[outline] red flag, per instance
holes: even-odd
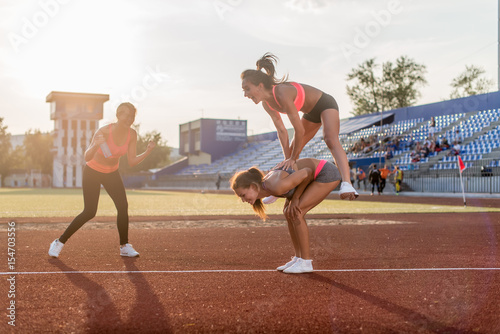
[[[466,169],[466,167],[463,161],[460,156],[458,156],[459,168],[460,173],[464,172],[462,171]]]

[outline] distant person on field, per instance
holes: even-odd
[[[376,186],[378,194],[380,195],[380,173],[376,165],[373,165],[373,166],[370,170],[368,177],[369,181],[371,184],[371,196],[373,196],[375,188]]]
[[[366,174],[362,168],[360,167],[358,167],[356,177],[357,175],[357,186],[359,190],[361,190],[361,186],[360,183],[363,183],[363,188],[365,192],[366,190]]]
[[[221,183],[222,179],[221,175],[219,174],[221,173],[217,173],[216,185],[216,189],[219,190],[220,188]]]
[[[395,181],[396,195],[399,195],[399,193],[401,190],[401,186],[403,179],[404,172],[401,170],[399,166],[395,166],[395,170],[391,173],[395,174]]]
[[[136,156],[137,134],[131,127],[134,122],[136,114],[136,108],[130,103],[123,103],[118,106],[116,113],[117,121],[101,128],[96,132],[84,155],[86,163],[83,171],[82,186],[84,201],[84,209],[72,222],[61,236],[51,243],[48,254],[53,257],[58,257],[64,245],[71,236],[87,222],[93,218],[97,211],[100,192],[102,185],[112,199],[117,209],[117,224],[120,241],[120,255],[130,257],[140,256],[138,252],[128,242],[128,232],[129,222],[127,197],[123,182],[118,170],[120,156],[127,155],[129,166],[134,166],[142,162],[151,152],[155,146],[155,142],[149,142],[146,151],[140,155]]]
[[[384,167],[379,169],[380,177],[380,186],[379,184],[380,193],[383,193],[383,191],[386,185],[386,180],[388,176],[391,172],[387,167],[387,165],[384,165]]]
[[[278,167],[265,174],[255,167],[236,173],[230,180],[231,187],[236,195],[244,202],[251,204],[254,210],[261,219],[266,220],[265,208],[262,199],[271,195],[286,198],[283,212],[288,223],[288,228],[295,254],[289,262],[276,269],[285,273],[304,273],[313,271],[310,249],[309,232],[305,217],[308,212],[324,200],[341,182],[340,172],[334,164],[325,160],[320,160],[309,158],[296,160],[291,168]]]
[[[351,184],[354,185],[356,180],[356,169],[357,168],[354,167],[350,168],[350,176]]]

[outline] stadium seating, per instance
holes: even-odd
[[[389,163],[400,166],[404,170],[421,170],[423,165],[432,170],[448,170],[457,168],[457,156],[448,157],[445,151],[438,154],[433,154],[413,164],[410,154],[412,146],[415,142],[422,142],[429,137],[429,122],[419,118],[402,121],[392,124],[367,128],[348,134],[339,135],[340,140],[349,160],[367,157],[379,158],[385,156],[385,151],[375,150],[368,153],[356,153],[350,152],[350,148],[362,138],[368,139],[371,135],[379,139],[400,137],[400,144],[397,150],[393,152],[393,157]],[[491,158],[492,153],[496,153],[496,158],[500,158],[500,110],[494,109],[475,112],[435,116],[436,126],[435,133],[437,137],[447,137],[451,144],[457,129],[461,133],[463,142],[460,154],[467,167],[473,166],[476,162],[486,158]],[[255,166],[263,170],[268,170],[284,159],[279,141],[279,139],[251,143],[247,143],[244,148],[215,161],[209,164],[189,166],[175,174],[179,175],[229,173]],[[322,137],[322,129],[302,150],[301,157],[311,157],[322,159],[332,160],[332,156]],[[500,166],[498,159],[490,162],[491,167]]]

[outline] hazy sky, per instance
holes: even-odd
[[[159,130],[170,146],[178,147],[179,124],[202,118],[248,119],[249,135],[275,130],[262,107],[243,97],[239,75],[244,69],[255,68],[255,61],[269,50],[279,57],[278,75],[289,74],[290,80],[310,84],[333,95],[339,104],[342,119],[351,116],[352,105],[346,93],[346,74],[361,62],[374,57],[380,63],[406,55],[427,67],[428,85],[421,90],[422,94],[419,104],[431,103],[447,99],[451,91],[450,82],[469,65],[482,66],[487,72],[487,77],[497,82],[498,0],[422,0],[418,1],[378,0],[352,1],[340,0],[101,0],[0,0],[0,100],[2,104],[0,115],[11,134],[22,134],[29,129],[51,130],[53,126],[45,98],[52,91],[61,91],[110,94],[110,100],[105,105],[103,124],[114,120],[116,106],[122,101],[130,101],[138,107],[137,122],[141,124],[141,132]]]

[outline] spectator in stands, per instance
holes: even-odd
[[[410,154],[411,160],[413,163],[418,162],[421,160],[422,147],[420,143],[421,142],[417,142],[415,146],[415,148]]]
[[[360,191],[361,189],[360,183],[363,183],[363,187],[365,192],[366,190],[366,174],[362,168],[360,167],[358,167],[357,174],[357,186]]]
[[[360,142],[356,142],[353,147],[352,152],[354,153],[358,153],[362,151],[362,147]]]
[[[398,136],[397,136],[394,138],[393,139],[389,145],[389,146],[393,147],[393,150],[396,151],[400,149],[401,138]]]
[[[379,196],[380,194],[380,173],[375,164],[374,164],[370,170],[368,177],[369,181],[371,184],[371,196],[373,196],[375,188],[376,186]]]
[[[428,146],[429,150],[429,154],[432,153],[432,154],[436,152],[436,150],[439,146],[435,140],[430,140]]]
[[[458,142],[456,143],[460,144],[462,143],[464,139],[462,134],[461,133],[459,128],[456,128],[455,134],[454,135],[452,139],[452,140],[453,143]]]
[[[136,155],[137,141],[137,132],[131,128],[136,116],[136,107],[127,102],[119,105],[116,112],[117,121],[101,128],[95,133],[84,155],[86,163],[83,171],[82,184],[84,207],[83,211],[75,218],[62,235],[51,243],[48,254],[53,257],[58,257],[67,240],[87,222],[94,217],[97,211],[99,198],[102,185],[112,199],[117,209],[117,225],[120,242],[120,255],[130,257],[140,256],[138,252],[128,242],[128,232],[129,222],[127,197],[123,182],[118,170],[120,157],[126,155],[130,167],[137,165],[150,155],[156,145],[154,141],[149,142],[145,151],[141,155]]]
[[[362,139],[361,137],[362,143],[362,152],[365,154],[369,153],[372,149],[372,140],[371,135],[368,139],[368,141],[364,141],[363,137]]]
[[[370,145],[369,144],[363,137],[361,139],[360,137],[360,141],[361,149],[363,150]]]
[[[440,141],[439,146],[441,150],[446,150],[450,148],[449,142],[448,142],[447,138],[443,136]]]
[[[448,156],[456,156],[460,154],[461,149],[461,145],[456,141],[455,141],[452,148],[450,150],[447,155]]]
[[[433,140],[435,139],[435,135],[436,125],[435,119],[432,115],[430,122],[429,120],[429,138],[430,136]]]
[[[288,273],[304,273],[313,271],[310,249],[308,227],[304,216],[313,208],[320,203],[339,185],[341,178],[338,168],[331,162],[309,158],[296,160],[291,168],[277,167],[265,175],[262,171],[255,167],[236,173],[230,180],[231,187],[236,195],[244,202],[248,202],[259,217],[265,221],[266,217],[264,205],[261,200],[271,195],[286,198],[283,212],[286,218],[290,235],[295,253],[291,261],[276,269]]]
[[[386,185],[386,180],[388,176],[391,172],[387,167],[387,165],[384,165],[384,167],[379,169],[380,177],[380,183],[379,190],[380,188],[380,193],[383,193],[383,191]]]
[[[241,75],[243,89],[245,97],[249,98],[256,104],[262,102],[263,107],[271,118],[276,128],[285,159],[279,166],[287,169],[292,167],[306,144],[313,138],[319,129],[323,126],[323,137],[342,175],[340,194],[341,199],[354,200],[358,195],[350,181],[349,167],[346,154],[339,140],[339,130],[340,126],[339,109],[337,103],[333,97],[312,86],[288,81],[284,78],[280,79],[275,78],[275,65],[277,58],[272,53],[267,53],[256,62],[257,69],[245,70]],[[293,139],[289,142],[288,132],[279,113],[287,115],[295,131]],[[299,117],[299,111],[303,112],[302,118]]]
[[[434,143],[434,152],[441,152],[443,150],[440,145],[441,140],[440,142],[440,140],[436,140]]]
[[[427,140],[421,148],[420,155],[421,159],[428,157],[428,156],[430,153],[430,142],[428,141]]]
[[[388,160],[392,159],[394,155],[393,154],[394,149],[393,148],[392,146],[387,146],[385,155],[384,156],[386,160]]]

